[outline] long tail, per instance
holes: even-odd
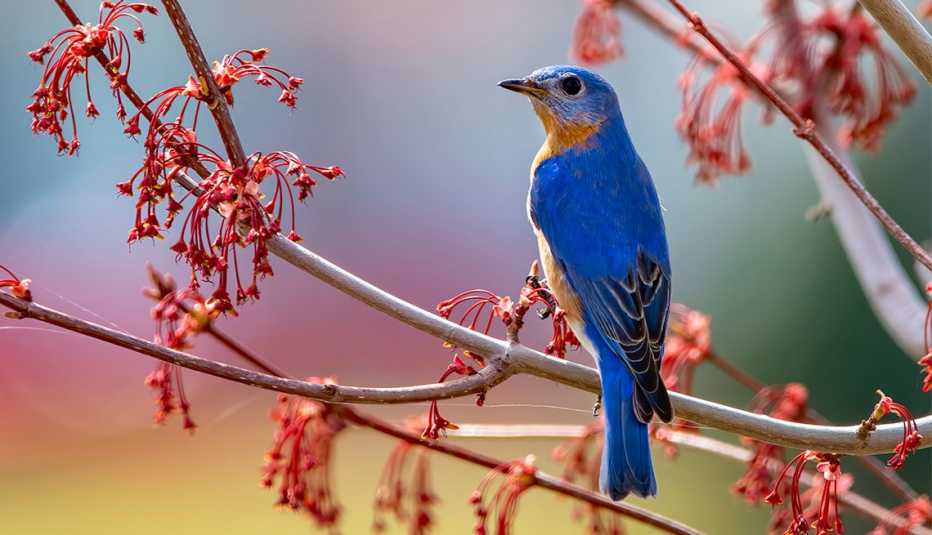
[[[622,361],[609,354],[609,358],[600,359],[600,369],[602,384],[602,400],[605,422],[605,442],[601,464],[600,485],[602,492],[614,500],[621,500],[631,493],[643,497],[654,496],[657,492],[657,485],[653,470],[647,424],[640,422],[635,415],[633,395],[633,378]]]

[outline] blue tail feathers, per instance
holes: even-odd
[[[612,355],[600,360],[600,369],[602,384],[602,401],[605,423],[605,440],[601,465],[600,482],[601,491],[614,500],[621,500],[631,493],[643,497],[654,496],[657,492],[657,485],[653,470],[647,424],[639,421],[635,413],[633,396],[634,380],[624,363]]]

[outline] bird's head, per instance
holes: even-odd
[[[603,123],[620,115],[618,100],[613,88],[604,78],[593,72],[577,66],[561,65],[541,68],[521,79],[510,79],[499,82],[499,86],[528,96],[548,135],[553,136],[563,136],[569,134],[575,137],[584,134],[590,135],[599,129]]]

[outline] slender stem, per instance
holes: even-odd
[[[880,25],[893,39],[904,53],[930,84],[932,84],[932,37],[906,6],[900,0],[858,0],[865,9],[870,12]]]
[[[859,200],[887,230],[888,234],[903,246],[905,250],[926,267],[932,270],[932,258],[886,211],[873,196],[869,193],[817,132],[813,122],[805,119],[785,100],[778,95],[770,86],[753,74],[748,66],[730,49],[709,30],[699,15],[689,9],[679,0],[668,0],[673,7],[688,21],[693,29],[702,36],[734,67],[748,86],[756,90],[776,107],[794,126],[794,134],[809,143],[832,168]]]

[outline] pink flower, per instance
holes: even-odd
[[[583,9],[576,22],[573,32],[570,54],[575,60],[584,65],[592,65],[611,61],[622,55],[623,51],[619,41],[620,27],[620,22],[613,10],[611,2],[607,0],[583,0]]]
[[[375,494],[373,532],[383,532],[386,528],[385,514],[393,516],[399,524],[407,522],[408,532],[414,535],[423,535],[429,532],[433,524],[432,508],[439,500],[431,488],[430,477],[429,450],[417,446],[403,440],[396,445],[383,468]],[[423,428],[422,417],[409,422],[408,428]]]

